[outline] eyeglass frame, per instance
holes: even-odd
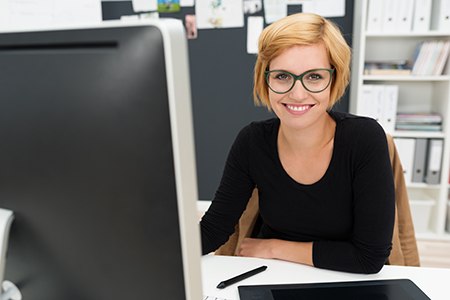
[[[277,94],[283,94],[287,93],[292,90],[295,85],[296,81],[299,80],[304,88],[309,92],[312,93],[319,93],[325,90],[330,86],[335,70],[334,68],[329,69],[327,68],[317,68],[315,69],[311,69],[304,72],[298,75],[296,75],[288,71],[282,70],[268,70],[264,72],[265,76],[266,82],[270,90]],[[330,74],[330,79],[328,83],[322,90],[318,91],[312,91],[306,87],[303,81],[303,77],[307,74],[313,71],[319,71],[321,70],[325,70],[329,72]],[[292,86],[286,91],[284,92],[278,92],[276,91],[270,86],[269,81],[269,74],[273,72],[283,72],[288,74],[292,76],[294,79]]]

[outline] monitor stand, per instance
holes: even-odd
[[[14,218],[14,213],[10,210],[0,208],[0,281],[1,285],[0,296],[0,300],[22,300],[22,296],[19,290],[15,284],[9,281],[3,281],[4,277],[5,266],[6,260],[6,254],[8,246],[8,242],[10,229]]]

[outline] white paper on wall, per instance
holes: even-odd
[[[259,16],[252,16],[247,18],[247,52],[250,54],[256,54],[258,51],[258,40],[264,26],[264,22],[263,17]]]
[[[180,6],[185,7],[190,7],[194,6],[195,2],[194,0],[180,0]]]
[[[243,4],[242,0],[196,0],[196,7],[197,25],[198,29],[223,28],[240,27],[244,27]]]
[[[265,22],[269,24],[274,22],[286,16],[287,16],[287,7],[286,0],[264,0],[264,10]]]
[[[302,11],[305,12],[315,13],[320,15],[324,17],[341,17],[345,16],[345,0],[305,0],[302,4]]]
[[[21,29],[35,29],[41,27],[50,27],[60,25],[87,24],[98,23],[102,21],[101,1],[99,0],[9,0],[0,0],[0,30]]]
[[[243,4],[244,14],[254,14],[261,11],[262,9],[262,0],[244,0]]]
[[[139,12],[156,11],[157,9],[157,0],[132,0],[132,4],[134,12]]]

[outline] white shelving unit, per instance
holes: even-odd
[[[419,239],[450,240],[450,232],[446,230],[446,223],[448,207],[448,201],[450,189],[449,183],[450,149],[450,67],[448,62],[443,75],[436,76],[394,75],[364,75],[364,62],[370,60],[392,60],[411,59],[417,46],[420,42],[432,40],[450,40],[450,29],[446,32],[432,30],[421,33],[367,33],[366,27],[368,0],[354,1],[354,22],[353,45],[352,79],[350,95],[350,113],[361,114],[362,110],[362,88],[364,84],[391,84],[399,86],[398,104],[397,112],[437,112],[443,115],[443,132],[396,131],[391,134],[395,137],[428,138],[436,138],[443,139],[444,143],[440,180],[439,184],[431,185],[424,183],[408,184],[408,192],[412,201],[421,197],[432,199],[433,203],[426,231],[415,233]]]

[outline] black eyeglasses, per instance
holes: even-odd
[[[330,85],[332,78],[335,69],[317,68],[319,69],[315,69],[309,70],[299,75],[296,75],[287,71],[281,70],[275,70],[265,71],[266,81],[270,89],[274,92],[278,94],[283,94],[289,92],[294,86],[296,81],[299,80],[302,84],[304,88],[308,91],[312,93],[318,93],[323,91]]]

